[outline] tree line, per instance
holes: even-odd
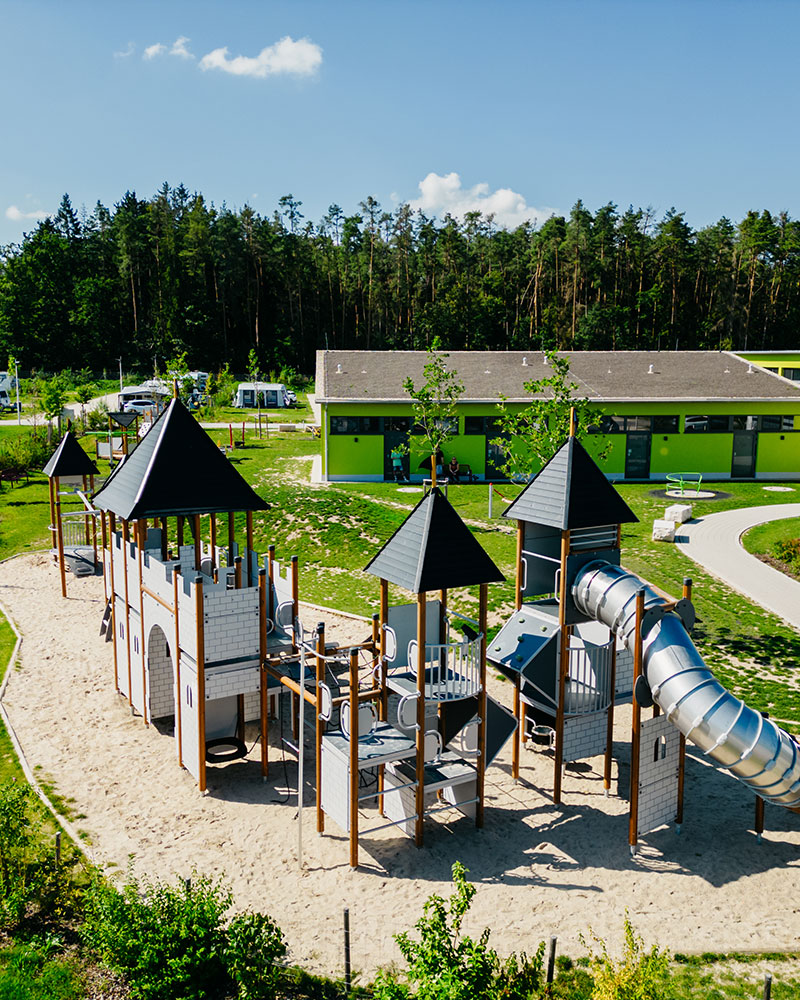
[[[252,350],[265,369],[289,365],[310,375],[316,349],[716,349],[777,349],[796,346],[800,317],[800,224],[785,213],[750,212],[737,224],[726,218],[695,231],[674,208],[658,220],[651,209],[619,209],[610,203],[593,213],[579,201],[568,214],[507,231],[477,212],[435,220],[405,204],[388,211],[369,196],[351,216],[334,204],[317,224],[304,219],[301,202],[286,194],[271,216],[209,204],[201,194],[165,184],[151,199],[141,199],[129,190],[111,210],[98,203],[91,212],[75,210],[66,194],[55,216],[43,220],[20,242],[0,250],[0,356],[15,355],[25,369],[52,371],[67,367],[114,368],[121,354],[127,369],[149,370],[185,350],[191,365],[209,370],[228,364],[243,371]]]

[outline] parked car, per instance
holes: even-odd
[[[284,394],[287,400],[289,406],[297,406],[297,397],[295,391],[287,387],[284,390]]]
[[[123,412],[133,412],[142,415],[151,415],[155,414],[156,408],[156,404],[151,400],[128,400],[123,405]]]

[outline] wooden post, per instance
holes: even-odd
[[[50,547],[57,549],[57,534],[55,504],[55,482],[53,476],[48,479],[49,487],[50,524],[49,528],[50,542]]]
[[[211,563],[212,575],[217,566],[216,551],[217,540],[216,523],[216,517],[214,513],[209,514],[209,530],[211,554]]]
[[[203,577],[199,573],[195,578],[195,603],[197,654],[196,663],[197,667],[198,707],[198,735],[199,769],[198,787],[201,792],[206,792],[206,768],[205,751],[206,745],[205,722],[205,680],[204,619]]]
[[[122,519],[122,562],[124,573],[125,624],[127,659],[128,687],[128,696],[129,706],[133,709],[132,691],[131,653],[130,638],[130,612],[128,559],[130,538],[128,520]]]
[[[182,727],[182,704],[181,665],[179,617],[179,603],[180,567],[175,567],[173,571],[174,630],[176,690],[177,694],[176,703],[176,733],[178,748],[179,765],[183,766]],[[162,519],[162,530],[164,530],[165,519]]]
[[[764,799],[760,796],[756,794],[755,805],[755,812],[754,827],[758,843],[761,843],[764,829],[765,812],[764,805]]]
[[[247,587],[253,586],[251,553],[254,549],[253,520],[253,516],[252,511],[246,511],[246,573]]]
[[[636,595],[636,614],[633,673],[634,692],[632,698],[632,735],[630,781],[629,844],[633,855],[638,839],[638,795],[641,731],[641,709],[636,699],[635,690],[636,682],[642,671],[642,658],[643,646],[641,634],[641,628],[644,611],[644,589],[640,588]]]
[[[382,711],[384,720],[388,719],[388,697],[386,651],[386,628],[388,616],[388,580],[380,578],[379,619],[380,634],[379,639],[379,647],[381,660],[380,677]]]
[[[169,557],[168,542],[168,519],[166,516],[162,516],[159,521],[161,532],[161,556],[162,562],[167,562]]]
[[[477,777],[476,827],[482,828],[484,824],[484,812],[487,735],[487,672],[486,663],[488,608],[488,583],[479,585],[479,613],[478,618],[481,637],[480,644],[480,671],[479,714]]]
[[[260,665],[260,688],[261,760],[262,778],[267,779],[269,767],[268,754],[268,718],[269,712],[268,683],[269,677],[265,669],[265,662],[267,655],[267,633],[266,608],[267,602],[266,593],[267,583],[265,570],[260,568],[258,574],[259,598],[259,643]]]
[[[525,522],[518,519],[517,524],[516,555],[516,578],[515,601],[515,607],[518,611],[522,607],[524,598],[523,589],[523,554],[524,544]]]
[[[244,694],[239,694],[237,697],[237,729],[236,734],[238,739],[244,742],[245,738],[245,698]]]
[[[114,578],[114,552],[116,533],[116,520],[113,512],[109,512],[108,519],[109,562],[111,601],[111,626],[114,630],[112,638],[114,665],[115,686],[117,693],[120,693],[119,680],[118,653],[117,646],[119,638],[117,631],[117,621],[116,596]]]
[[[178,550],[178,557],[180,560],[180,551],[184,544],[184,525],[185,519],[183,515],[178,515],[176,523],[176,543]]]
[[[325,662],[323,658],[325,654],[325,623],[321,622],[317,624],[316,659],[316,691],[315,724],[316,800],[316,808],[317,830],[318,834],[324,833],[325,819],[322,804],[322,740],[325,730],[325,724],[320,715],[321,700],[320,695],[320,685],[324,682],[325,672]]]
[[[558,697],[556,716],[556,725],[553,803],[558,805],[561,801],[563,770],[563,749],[565,714],[564,709],[566,693],[566,682],[569,666],[569,628],[566,621],[567,581],[567,561],[570,545],[570,531],[566,530],[562,532],[561,545],[561,562],[559,586],[559,623],[560,633],[559,656]]]
[[[678,783],[677,796],[676,817],[675,822],[679,832],[683,822],[684,804],[685,776],[686,738],[682,732],[679,739]],[[691,601],[692,589],[692,579],[687,577],[683,579],[682,597]]]
[[[136,524],[135,534],[137,551],[137,562],[139,582],[140,637],[141,649],[141,665],[143,690],[142,713],[145,724],[149,726],[149,716],[147,702],[147,665],[145,643],[144,605],[143,576],[143,551],[147,528],[147,520],[139,519]]]
[[[84,513],[84,542],[88,548],[90,541],[90,526],[88,513]],[[88,492],[87,474],[82,474],[82,491],[85,496]]]
[[[60,577],[62,597],[67,598],[66,573],[61,508],[60,495],[60,479],[56,475],[53,479],[55,491],[55,518],[56,540]]]
[[[358,803],[359,781],[358,756],[358,648],[351,648],[349,655],[349,696],[350,718],[349,791],[349,830],[350,866],[355,870],[358,866]]]
[[[235,571],[234,574],[234,581],[235,589],[237,590],[242,588],[242,556],[236,556],[234,562]]]
[[[424,797],[424,748],[425,702],[426,644],[426,592],[422,592],[417,595],[417,662],[416,666],[417,696],[416,767],[416,780],[417,784],[415,802],[416,813],[415,828],[415,845],[420,848],[423,843]]]
[[[194,552],[194,569],[199,573],[201,569],[202,555],[202,550],[200,524],[200,515],[193,515]]]

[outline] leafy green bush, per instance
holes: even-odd
[[[34,431],[6,439],[0,445],[0,473],[22,473],[41,470],[54,450],[54,446],[47,443],[45,435],[38,431]]]
[[[219,995],[229,982],[224,959],[226,941],[221,919],[231,903],[231,896],[221,885],[203,877],[195,877],[188,883],[175,886],[130,877],[120,892],[98,878],[87,892],[83,933],[86,941],[111,968],[128,979],[131,996],[145,1000],[202,1000]]]
[[[488,946],[489,928],[485,929],[477,940],[461,934],[461,924],[475,894],[475,887],[466,880],[467,871],[460,862],[454,862],[452,869],[455,891],[447,902],[437,894],[431,895],[424,905],[423,915],[415,926],[420,935],[416,941],[403,932],[394,937],[408,965],[405,983],[392,970],[381,970],[374,985],[375,995],[380,1000],[473,1000],[484,997],[499,1000],[529,1000],[541,986],[544,943],[540,945],[536,955],[530,958],[523,953],[501,960],[495,951]]]
[[[86,413],[87,426],[91,430],[95,430],[108,431],[108,415],[109,411],[107,405],[101,401],[96,407]]]
[[[61,905],[67,906],[70,900],[69,864],[56,865],[54,854],[41,837],[41,823],[34,802],[32,789],[27,784],[10,780],[0,785],[0,929],[12,929],[29,917],[44,917],[56,912]]]
[[[280,928],[267,914],[247,912],[235,916],[228,927],[225,951],[225,962],[229,973],[239,986],[239,996],[245,1000],[269,1000],[276,996],[277,986],[281,979],[282,969],[275,964],[286,955],[286,946]]]
[[[599,954],[591,956],[594,981],[592,1000],[668,1000],[672,994],[669,988],[669,954],[653,945],[649,950],[645,950],[644,941],[634,930],[626,912],[624,923],[624,944],[622,958],[617,962],[609,955],[605,942],[592,934],[592,939],[599,948]]]

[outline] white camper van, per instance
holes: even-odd
[[[256,383],[248,382],[239,384],[233,402],[233,406],[241,408],[255,408],[259,405],[264,408],[286,408],[295,405],[285,385],[277,383]]]

